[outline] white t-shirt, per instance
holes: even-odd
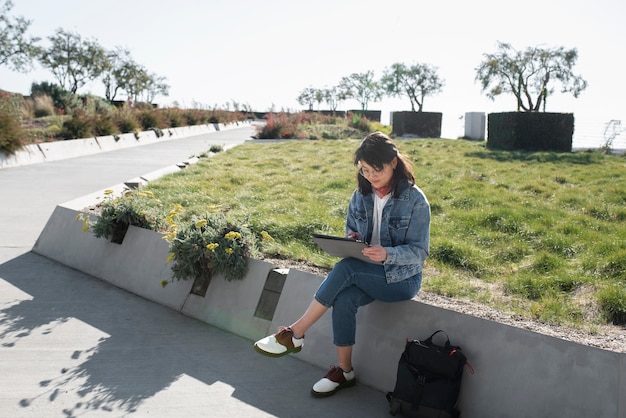
[[[374,192],[374,201],[373,224],[373,230],[370,245],[380,245],[380,225],[381,225],[383,209],[387,201],[389,200],[390,194],[388,194],[381,198]]]

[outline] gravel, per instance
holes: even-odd
[[[500,323],[584,345],[621,353],[626,352],[626,327],[613,325],[600,326],[593,332],[562,325],[547,324],[532,318],[503,312],[483,304],[444,296],[421,290],[414,300],[437,307]],[[289,260],[266,259],[264,261],[274,264],[277,268],[291,268],[325,277],[329,270],[310,265],[306,263]]]

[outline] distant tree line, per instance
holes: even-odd
[[[119,47],[109,50],[101,46],[96,39],[85,39],[79,34],[59,28],[49,38],[49,47],[39,46],[40,38],[27,36],[27,30],[32,22],[21,17],[13,17],[8,14],[13,6],[12,0],[4,0],[0,5],[0,66],[6,66],[15,71],[28,73],[36,62],[53,74],[60,87],[73,94],[87,83],[100,80],[104,88],[104,97],[111,102],[117,99],[124,92],[127,100],[151,102],[158,96],[169,96],[169,87],[165,78],[153,73],[135,61],[127,49]]]
[[[0,0],[0,65],[21,72],[28,72],[35,61],[50,70],[62,88],[73,93],[89,82],[99,80],[103,83],[105,99],[113,101],[123,92],[129,100],[151,102],[158,96],[168,96],[169,88],[165,78],[153,73],[135,61],[128,50],[120,47],[109,50],[103,48],[95,39],[84,39],[78,34],[58,28],[48,39],[51,43],[47,48],[39,46],[40,38],[27,36],[27,31],[31,22],[21,17],[13,17],[8,14],[13,6],[12,0]],[[479,82],[483,91],[492,100],[501,94],[511,94],[515,97],[517,111],[545,112],[547,100],[555,92],[554,83],[560,83],[562,93],[570,93],[577,97],[588,86],[581,76],[574,74],[573,69],[578,57],[577,49],[530,47],[522,51],[515,50],[510,44],[499,42],[495,53],[483,54],[483,61],[477,66],[475,81]],[[313,111],[314,104],[326,103],[331,111],[336,110],[340,102],[351,99],[358,101],[362,110],[367,110],[370,102],[379,101],[384,94],[393,97],[409,97],[412,111],[422,112],[425,98],[441,92],[445,82],[438,74],[438,67],[422,63],[407,64],[398,62],[385,69],[381,78],[376,79],[373,71],[351,74],[342,78],[336,86],[322,88],[308,87],[302,90],[297,98],[298,103]]]
[[[576,98],[587,86],[586,81],[572,71],[578,57],[577,49],[530,47],[523,51],[517,51],[508,44],[499,42],[497,52],[483,55],[484,59],[476,69],[476,81],[480,82],[482,89],[492,101],[497,95],[508,93],[515,97],[518,111],[545,112],[547,100],[555,91],[554,84],[560,81],[562,93],[571,92]],[[335,111],[342,100],[354,99],[360,103],[362,110],[367,110],[370,102],[379,100],[385,95],[393,97],[409,97],[412,112],[422,112],[425,98],[441,92],[445,82],[438,74],[438,68],[429,64],[421,63],[408,64],[402,63],[395,63],[384,70],[382,77],[377,80],[372,70],[362,73],[354,73],[341,79],[337,85],[329,88],[315,88],[310,86],[302,90],[297,98],[298,103],[312,111],[315,103],[319,106],[325,102],[331,111]]]

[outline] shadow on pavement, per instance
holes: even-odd
[[[19,378],[19,395],[10,409],[24,414],[45,411],[39,416],[58,416],[73,417],[98,413],[109,416],[130,415],[172,416],[321,417],[389,417],[385,395],[362,384],[326,399],[314,399],[309,395],[310,386],[326,372],[292,357],[277,359],[266,358],[254,353],[251,342],[134,295],[36,254],[29,252],[0,265],[0,355],[12,361],[12,365],[0,366],[23,371]]]

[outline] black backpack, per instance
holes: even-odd
[[[460,347],[451,345],[447,334],[439,329],[424,341],[414,340],[408,341],[398,363],[397,377],[394,390],[386,395],[389,402],[391,415],[401,414],[408,417],[423,418],[456,418],[460,416],[460,412],[456,408],[461,386],[461,381],[464,367],[466,363],[474,373]],[[433,337],[440,332],[445,333],[446,341],[442,347],[432,342]]]

